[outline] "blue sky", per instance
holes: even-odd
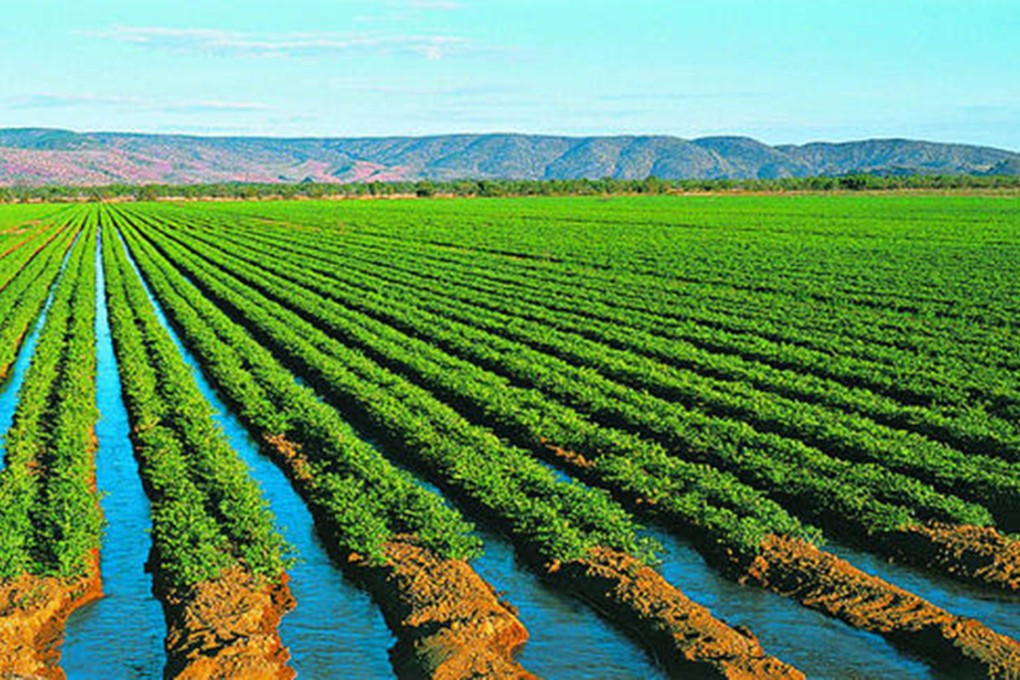
[[[629,0],[624,2],[547,0],[368,0],[192,1],[34,0],[3,3],[0,19],[0,127],[42,126],[74,129],[291,136],[361,136],[493,131],[576,134],[658,133],[688,137],[743,133],[773,144],[895,136],[985,144],[1020,150],[1020,0]]]

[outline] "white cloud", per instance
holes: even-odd
[[[463,4],[454,0],[408,0],[407,4],[411,9],[430,10],[455,10],[464,8]]]
[[[11,109],[35,109],[58,108],[87,106],[94,107],[123,106],[138,106],[142,101],[134,97],[116,96],[108,96],[88,94],[37,94],[27,96],[8,99],[11,103]]]
[[[69,108],[115,108],[125,110],[156,111],[174,114],[199,115],[221,113],[252,113],[274,111],[272,107],[256,102],[216,100],[180,101],[168,101],[126,96],[67,93],[46,93],[20,97],[8,98],[10,108],[23,110]]]
[[[184,52],[196,51],[240,54],[251,56],[312,56],[340,52],[409,53],[431,59],[441,59],[454,51],[469,48],[468,41],[458,37],[443,35],[398,35],[375,33],[302,32],[271,34],[247,33],[213,29],[149,27],[130,27],[118,26],[107,30],[91,33],[94,37],[125,42],[145,47]]]
[[[254,102],[247,102],[212,100],[200,101],[166,105],[159,107],[161,110],[172,113],[203,114],[208,113],[247,113],[272,111],[274,109],[267,105]]]

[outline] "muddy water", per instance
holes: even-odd
[[[350,678],[380,678],[394,675],[386,652],[395,642],[378,609],[367,594],[343,579],[342,573],[333,565],[315,530],[312,515],[281,470],[260,452],[258,446],[206,379],[197,360],[183,344],[169,323],[161,307],[143,280],[161,323],[168,331],[193,373],[198,385],[217,413],[214,417],[261,487],[285,538],[298,551],[298,563],[289,570],[291,591],[296,600],[296,608],[284,617],[279,630],[283,643],[289,647],[292,657],[291,665],[300,677],[313,678],[341,677]]]
[[[101,551],[101,569],[104,597],[75,611],[67,622],[62,665],[70,678],[116,677],[121,678],[156,678],[161,676],[165,658],[163,647],[165,627],[161,605],[152,595],[152,578],[144,569],[151,543],[148,533],[150,527],[149,504],[143,489],[129,438],[130,426],[123,400],[117,365],[110,333],[105,296],[105,281],[97,246],[96,261],[97,273],[96,327],[97,345],[97,405],[101,415],[95,430],[100,445],[97,454],[97,483],[106,524]]]
[[[767,652],[795,666],[810,678],[870,678],[927,679],[944,678],[926,663],[900,652],[878,635],[858,630],[807,608],[792,600],[753,586],[742,586],[717,574],[691,545],[656,527],[648,532],[663,544],[665,553],[660,571],[668,581],[679,587],[691,598],[731,625],[745,625],[753,631]]]

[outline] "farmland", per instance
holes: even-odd
[[[159,202],[0,206],[0,423],[6,430],[0,485],[0,673],[61,677],[64,656],[108,656],[112,638],[159,638],[156,670],[123,672],[124,677],[379,677],[688,677],[1020,677],[1020,203],[1007,196],[805,194],[356,201]],[[162,620],[119,613],[120,580],[144,582],[141,595]],[[143,544],[148,558],[115,560],[113,542]],[[137,508],[144,526],[126,531],[121,509]],[[112,409],[122,412],[122,431],[108,430]]]

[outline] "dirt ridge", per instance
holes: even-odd
[[[857,569],[848,562],[798,539],[770,536],[762,543],[762,551],[748,569],[743,579],[797,600],[804,605],[863,629],[880,634],[899,647],[925,656],[959,677],[1020,678],[1020,643],[989,628],[976,620],[951,614],[916,595]]]
[[[66,620],[75,609],[102,597],[102,587],[98,565],[98,551],[93,550],[86,574],[79,579],[69,580],[25,574],[0,586],[0,678],[42,678],[48,680],[61,680],[67,676],[59,666],[60,651]]]
[[[412,536],[399,536],[387,543],[384,550],[387,560],[384,565],[372,565],[354,554],[349,560],[356,568],[358,577],[379,601],[387,623],[399,641],[389,653],[398,677],[446,680],[487,677],[531,679],[536,678],[513,660],[513,654],[525,644],[529,636],[512,606],[500,600],[494,588],[482,579],[466,561],[437,558],[432,552],[418,545]]]
[[[712,615],[708,609],[692,601],[655,571],[632,556],[606,548],[591,550],[585,559],[550,565],[550,576],[623,623],[652,646],[669,675],[679,677],[740,679],[765,678],[801,679],[805,677],[800,671],[765,652],[756,637],[746,628],[734,628]]]
[[[993,528],[970,525],[956,525],[938,522],[911,526],[896,532],[884,543],[891,554],[901,561],[943,573],[956,580],[993,588],[1013,594],[1020,594],[1020,541],[1008,538]]]
[[[246,678],[265,680],[289,680],[297,675],[287,664],[291,655],[280,639],[278,628],[282,616],[295,605],[284,573],[278,583],[267,583],[236,567],[224,572],[219,578],[197,584],[181,590],[164,589],[161,598],[167,623],[167,636],[165,642],[167,654],[166,678],[211,679]]]
[[[478,575],[468,563],[462,560],[443,559],[418,544],[414,536],[394,536],[384,547],[385,564],[374,564],[357,554],[339,554],[334,541],[327,541],[328,548],[345,572],[366,589],[382,610],[387,625],[399,640],[389,655],[399,677],[448,680],[483,677],[534,678],[513,659],[513,654],[528,640],[528,634],[512,606],[500,600],[494,588]],[[314,496],[315,479],[309,462],[298,445],[282,436],[264,435],[263,439],[271,456],[280,462],[306,501]],[[307,503],[317,523],[329,533],[333,531],[329,517],[312,502]]]

